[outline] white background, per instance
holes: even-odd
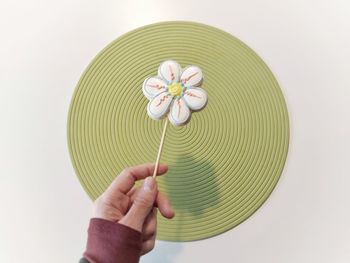
[[[204,241],[185,243],[158,242],[153,252],[143,258],[140,262],[183,263],[195,262],[284,263],[300,262],[337,263],[350,262],[350,31],[350,4],[348,0],[310,1],[300,0],[230,1],[212,0],[192,1],[188,0],[168,1],[163,0],[117,1],[8,1],[0,0],[0,236],[0,262],[77,262],[85,246],[87,226],[92,204],[77,180],[69,158],[66,137],[66,125],[68,108],[76,84],[86,66],[101,49],[123,33],[143,25],[166,20],[192,20],[215,26],[229,32],[244,41],[264,59],[276,76],[283,90],[289,109],[291,128],[290,149],[285,169],[276,189],[266,203],[255,214],[242,224],[226,233]]]

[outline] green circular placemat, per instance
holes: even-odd
[[[203,70],[204,82],[202,86],[208,93],[208,105],[203,111],[193,114],[190,122],[186,126],[177,128],[169,124],[161,161],[170,165],[168,175],[158,179],[159,189],[167,193],[171,200],[177,216],[170,221],[158,216],[158,238],[162,240],[187,241],[208,238],[228,230],[242,222],[261,206],[275,186],[281,174],[287,154],[289,138],[289,125],[286,105],[281,91],[275,78],[264,62],[249,47],[233,36],[216,28],[192,22],[164,22],[143,27],[130,32],[117,39],[99,53],[85,71],[77,86],[71,103],[68,124],[68,142],[73,165],[83,187],[92,199],[97,198],[124,167],[155,161],[164,122],[152,120],[147,114],[146,109],[148,101],[142,93],[142,84],[145,78],[156,75],[159,64],[169,58],[178,61],[182,67],[189,65],[197,65]]]

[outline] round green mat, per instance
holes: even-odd
[[[68,124],[68,139],[71,158],[81,184],[92,199],[97,198],[124,167],[147,162],[155,162],[164,121],[156,121],[149,118],[146,111],[147,101],[142,92],[142,85],[145,78],[156,75],[159,64],[169,58],[178,61],[182,67],[189,65],[197,65],[203,70],[204,82],[202,86],[208,93],[208,106],[200,112],[194,113],[188,125],[176,128],[169,124],[161,161],[170,165],[168,175],[158,179],[159,189],[167,193],[171,200],[177,216],[171,220],[166,220],[159,216],[157,238],[162,240],[183,241],[197,240],[213,236],[228,230],[242,222],[256,211],[268,197],[279,179],[287,156],[289,137],[289,126],[287,108],[279,86],[270,70],[257,54],[235,37],[214,27],[191,22],[164,22],[146,26],[127,33],[114,41],[98,54],[85,71],[77,86],[71,103]]]

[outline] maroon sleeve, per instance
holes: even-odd
[[[91,218],[88,233],[88,239],[85,254],[84,252],[84,257],[92,263],[135,263],[139,262],[140,255],[141,251],[142,241],[141,233],[131,228],[121,224],[98,218]]]

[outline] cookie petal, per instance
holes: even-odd
[[[157,77],[151,77],[149,78],[148,78],[144,81],[142,89],[145,96],[150,100],[156,96],[157,95],[167,90],[167,86],[166,82],[161,79]]]
[[[189,121],[191,116],[191,112],[190,110],[183,99],[182,98],[180,99],[175,99],[172,104],[171,107],[169,115],[169,119],[171,123],[175,126],[179,126],[184,125]]]
[[[167,92],[162,92],[154,97],[148,104],[147,108],[147,112],[149,116],[153,119],[157,120],[161,119],[168,113],[173,97]]]
[[[175,82],[179,82],[180,77],[181,73],[181,68],[179,64],[175,61],[171,60],[169,60],[164,62],[159,66],[158,73],[159,77],[160,77],[166,81],[167,81],[168,84]]]
[[[194,111],[198,111],[202,109],[206,106],[208,98],[207,94],[202,88],[196,87],[198,88],[189,88],[185,90],[183,98],[190,109]]]
[[[180,78],[180,81],[187,87],[193,86],[195,87],[200,86],[203,80],[203,76],[202,72],[200,68],[196,66],[190,66],[186,68],[185,68]]]

